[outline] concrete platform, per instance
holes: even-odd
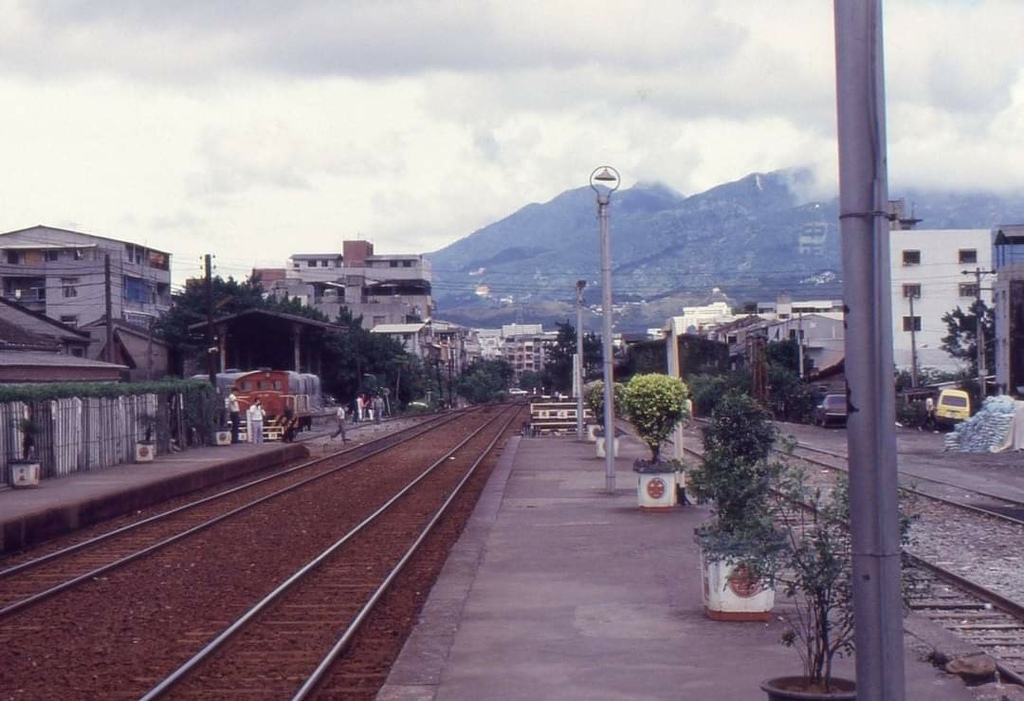
[[[536,701],[540,700],[637,701],[676,699],[747,701],[767,698],[758,685],[766,678],[801,672],[797,652],[778,642],[784,626],[777,617],[768,623],[728,623],[711,621],[702,612],[698,549],[692,538],[693,529],[708,515],[706,506],[685,506],[666,513],[642,513],[637,507],[636,476],[631,470],[633,459],[644,455],[642,446],[632,438],[622,439],[622,455],[616,462],[616,491],[609,495],[605,489],[604,459],[596,459],[594,445],[571,438],[533,437],[512,441],[491,479],[466,531],[451,555],[377,701]],[[907,701],[966,701],[975,697],[959,678],[946,675],[922,659],[929,651],[919,637],[908,634],[905,662]],[[841,660],[838,673],[854,678],[854,661]]]
[[[201,448],[158,456],[151,462],[119,465],[63,477],[42,480],[36,487],[0,490],[0,553],[35,544],[65,533],[217,483],[307,456],[309,450],[301,444],[264,443],[260,445],[243,443],[230,446]]]
[[[706,506],[687,506],[656,514],[638,510],[632,460],[645,454],[641,443],[623,435],[614,495],[605,492],[605,460],[597,458],[594,446],[571,437],[517,437],[509,443],[465,531],[431,593],[415,629],[377,698],[381,701],[648,701],[678,699],[748,701],[766,698],[757,685],[766,678],[800,672],[798,654],[778,642],[784,625],[777,618],[767,623],[725,623],[708,620],[702,612],[698,553],[692,530],[708,515]],[[154,463],[121,466],[43,482],[36,489],[0,490],[0,527],[7,549],[80,526],[307,451],[302,445],[244,444],[159,456]],[[957,678],[946,675],[923,660],[931,649],[928,632],[916,620],[906,638],[907,701],[970,701],[975,695]],[[353,429],[368,436],[389,427],[371,424]],[[841,660],[839,673],[853,678],[853,661]],[[323,435],[310,445],[314,453],[329,448]]]

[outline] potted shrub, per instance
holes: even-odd
[[[678,475],[684,466],[676,460],[662,461],[661,448],[676,426],[688,416],[687,403],[688,390],[684,382],[678,378],[663,374],[651,373],[634,376],[623,389],[622,404],[625,416],[650,451],[650,458],[634,461],[634,471],[638,473],[638,500],[641,510],[665,510],[677,505],[677,492]]]
[[[703,432],[704,455],[702,465],[689,472],[690,485],[700,503],[711,502],[711,518],[696,529],[695,536],[701,547],[703,595],[706,615],[715,620],[769,620],[774,603],[774,581],[785,546],[784,535],[774,526],[778,502],[771,494],[782,473],[783,464],[769,459],[778,434],[770,413],[747,395],[733,390],[718,401]]]
[[[10,461],[11,473],[11,486],[16,487],[26,487],[38,485],[40,477],[40,464],[36,455],[37,436],[42,432],[42,426],[30,416],[26,416],[18,421],[18,427],[22,435],[21,444],[21,453],[20,458]]]
[[[761,688],[767,693],[769,701],[800,699],[840,701],[856,699],[855,682],[833,676],[833,662],[836,657],[848,656],[854,652],[854,625],[852,603],[852,556],[849,529],[849,495],[847,482],[839,479],[827,497],[821,488],[810,489],[806,484],[800,471],[789,472],[785,488],[786,498],[807,504],[810,508],[791,515],[781,528],[786,538],[785,558],[778,579],[779,589],[794,604],[786,616],[789,627],[783,635],[781,642],[796,649],[803,664],[803,675],[773,678],[762,683]],[[904,538],[910,522],[904,521]]]
[[[803,665],[803,674],[767,679],[761,686],[770,701],[854,701],[856,697],[855,681],[835,676],[833,663],[837,657],[849,657],[854,652],[853,573],[852,541],[849,530],[850,516],[849,484],[845,477],[837,479],[829,490],[807,486],[803,470],[791,468],[783,473],[780,483],[780,500],[805,504],[808,508],[796,512],[787,508],[788,517],[779,524],[785,539],[785,547],[777,578],[778,588],[793,605],[784,615],[789,625],[782,637],[782,643],[797,650]],[[907,545],[913,518],[906,515],[906,493],[900,493],[900,545]],[[904,576],[903,587],[914,585],[912,579]]]
[[[591,411],[599,428],[596,432],[596,449],[597,457],[602,458],[606,456],[604,439],[607,427],[604,426],[604,384],[602,380],[597,380],[586,384],[584,388],[584,402]],[[613,383],[613,417],[619,417],[621,413],[623,387],[621,383]],[[615,437],[614,425],[612,431],[614,455],[618,455],[618,441]]]
[[[156,448],[153,435],[156,428],[157,420],[156,414],[148,411],[143,411],[138,417],[139,425],[143,432],[143,438],[136,442],[135,462],[152,462],[156,453]]]

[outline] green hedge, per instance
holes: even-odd
[[[113,397],[143,394],[169,394],[173,393],[196,394],[213,393],[214,389],[207,380],[191,379],[167,379],[158,381],[126,383],[92,383],[78,382],[25,385],[0,385],[0,403],[19,401],[26,402],[43,401],[74,397]]]

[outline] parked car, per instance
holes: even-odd
[[[845,394],[827,394],[817,406],[814,411],[813,415],[814,423],[823,427],[832,425],[839,426],[845,426],[847,421],[847,399]]]
[[[940,392],[935,411],[936,421],[942,427],[950,427],[970,417],[970,399],[968,393],[962,390],[954,389],[945,389]]]
[[[511,388],[508,393],[512,396],[524,396],[528,394],[526,390],[519,388]]]

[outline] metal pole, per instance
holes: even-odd
[[[918,361],[916,341],[916,328],[914,306],[914,300],[916,296],[912,291],[909,296],[910,322],[911,344],[911,359],[912,363],[911,382],[911,386],[916,389],[918,386]]]
[[[849,410],[848,443],[856,662],[857,697],[862,701],[901,701],[905,698],[904,655],[901,594],[898,489],[892,343],[887,176],[881,15],[881,0],[834,0],[840,201],[844,302],[846,309],[845,358]]]
[[[583,291],[586,285],[586,280],[578,280],[576,284],[577,301],[576,360],[574,371],[574,388],[576,396],[577,438],[581,442],[585,439],[584,431],[584,412],[582,392],[585,379],[583,364],[583,337],[582,333],[583,313]]]
[[[600,229],[600,244],[602,275],[602,315],[603,319],[602,334],[603,383],[605,442],[605,459],[606,489],[609,494],[615,494],[615,425],[614,421],[612,311],[611,261],[608,207],[610,203],[611,192],[618,188],[620,180],[618,173],[612,168],[605,166],[592,171],[590,182],[597,195],[597,200]]]
[[[612,322],[612,299],[611,282],[610,239],[608,221],[608,207],[611,195],[598,194],[598,202],[602,271],[602,314],[603,318],[602,335],[604,415],[606,463],[606,489],[610,495],[615,493],[615,455],[614,390]]]
[[[666,350],[668,375],[675,377],[681,377],[681,372],[679,360],[678,343],[678,337],[676,333],[676,326],[674,318],[669,318],[669,329],[666,340],[667,346]],[[681,422],[674,428],[673,445],[673,459],[680,460],[684,459],[684,443],[683,422]]]

